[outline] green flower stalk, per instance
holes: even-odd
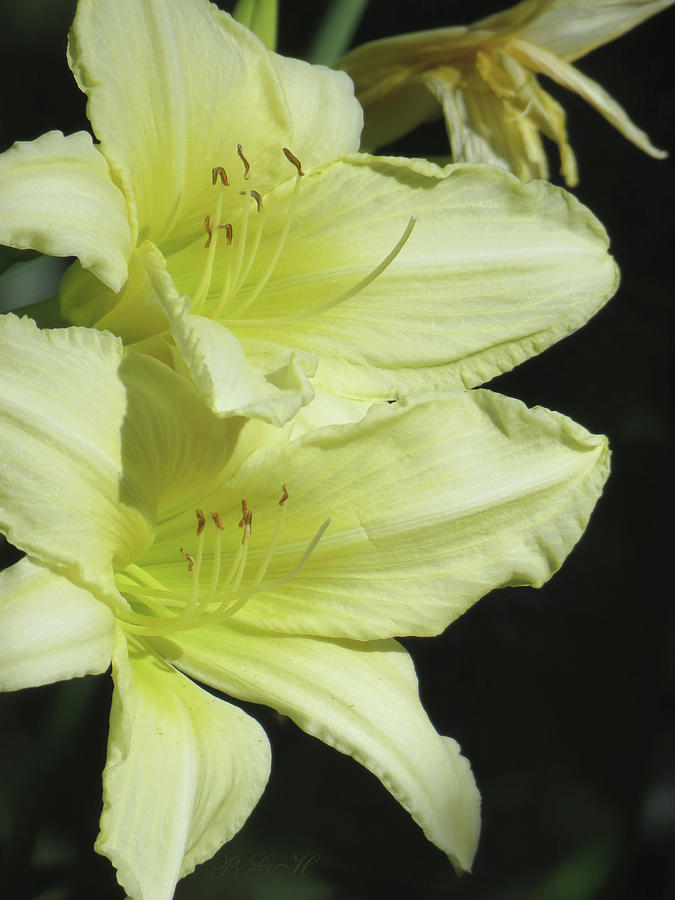
[[[565,111],[541,86],[536,76],[542,74],[582,97],[625,137],[649,155],[661,160],[668,154],[654,147],[645,133],[635,126],[621,106],[598,84],[570,64],[671,5],[674,0],[524,0],[509,9],[467,26],[442,28],[370,42],[348,53],[337,65],[354,79],[357,95],[365,111],[364,147],[379,147],[398,138],[425,121],[443,114],[454,160],[490,163],[508,168],[523,180],[548,178],[548,165],[540,134],[558,144],[562,175],[570,188],[578,184],[577,163],[567,137]]]
[[[232,697],[272,706],[306,731],[370,768],[459,871],[470,869],[479,833],[479,797],[469,766],[453,740],[438,735],[421,707],[413,665],[395,636],[438,634],[480,596],[503,584],[541,584],[557,569],[582,532],[607,475],[607,443],[561,416],[485,391],[451,393],[373,407],[359,423],[308,430],[295,441],[261,421],[214,417],[188,378],[105,332],[82,328],[38,329],[30,318],[0,317],[0,499],[0,530],[27,555],[0,575],[0,688],[13,690],[103,671],[112,663],[114,685],[98,851],[111,859],[131,900],[171,900],[177,880],[210,857],[241,827],[265,787],[271,756],[261,727],[237,707],[201,689],[191,678]]]
[[[64,278],[58,301],[67,322],[105,329],[191,378],[215,414],[257,416],[279,425],[295,417],[296,433],[318,424],[359,420],[371,403],[422,392],[478,385],[539,352],[585,323],[612,295],[618,281],[603,229],[590,213],[559,189],[543,184],[524,186],[502,170],[478,166],[437,167],[429,162],[357,155],[363,115],[346,74],[272,54],[255,36],[205,0],[80,0],[69,43],[69,63],[88,100],[88,113],[98,144],[83,132],[67,136],[52,132],[0,155],[0,242],[78,258]]]

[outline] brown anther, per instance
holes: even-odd
[[[221,181],[224,186],[229,186],[229,181],[225,169],[221,166],[217,166],[212,169],[212,184],[215,185],[220,176]]]
[[[214,511],[211,515],[214,523],[219,530],[224,531],[224,527],[222,521],[218,512]]]
[[[243,527],[247,519],[248,515],[248,508],[246,499],[242,497],[241,505],[242,513],[242,517],[238,524],[238,527]]]
[[[261,194],[254,190],[250,190],[250,194],[256,202],[257,206],[257,211],[260,212],[262,208],[262,199]]]
[[[232,243],[233,237],[233,227],[229,222],[224,224],[219,224],[217,229],[225,229],[227,244],[229,247]]]
[[[181,546],[180,551],[183,558],[187,561],[188,565],[188,571],[191,572],[193,571],[195,561],[193,557],[189,554],[185,552]]]
[[[247,511],[242,538],[242,544],[246,543],[246,539],[250,536],[252,528],[252,510],[247,510]]]
[[[291,164],[295,166],[300,177],[304,176],[304,172],[302,170],[301,164],[299,160],[288,148],[284,147],[283,152]]]
[[[204,247],[209,248],[211,243],[212,237],[212,232],[210,224],[210,215],[206,215],[204,222],[204,227],[207,233],[208,237],[205,243]]]
[[[198,537],[203,531],[205,526],[205,517],[201,509],[197,508],[196,507],[195,512],[197,520],[197,528],[196,533]]]
[[[280,500],[279,501],[279,505],[282,506],[288,498],[289,494],[285,483],[283,484],[282,485],[282,496]]]
[[[237,144],[237,152],[244,165],[245,169],[244,175],[244,179],[248,179],[249,175],[250,166],[245,156],[244,157],[243,149],[241,144]]]

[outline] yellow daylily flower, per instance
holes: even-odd
[[[558,189],[545,185],[524,186],[506,173],[481,166],[437,167],[428,162],[356,155],[363,116],[346,75],[269,52],[256,37],[205,0],[80,0],[69,43],[69,62],[88,99],[88,113],[99,145],[83,133],[67,136],[52,132],[0,155],[0,240],[11,245],[80,257],[65,276],[59,299],[68,322],[110,330],[181,372],[186,370],[217,415],[255,415],[281,425],[319,394],[296,424],[358,420],[372,402],[428,390],[475,386],[513,367],[579,327],[605,303],[618,282],[604,230],[589,212]]]
[[[459,871],[470,868],[479,836],[479,796],[468,763],[453,740],[438,735],[421,707],[413,664],[396,635],[435,635],[489,589],[508,584],[541,584],[557,569],[584,529],[607,474],[607,442],[559,415],[484,391],[450,393],[406,403],[376,405],[360,423],[311,429],[295,441],[280,440],[280,429],[257,421],[213,416],[188,379],[143,353],[125,349],[112,334],[84,328],[38,329],[30,318],[0,317],[0,498],[0,530],[27,555],[0,575],[0,688],[10,691],[106,670],[112,660],[114,689],[98,851],[111,859],[131,900],[171,900],[177,880],[210,856],[241,827],[264,788],[269,772],[269,745],[259,725],[231,703],[205,692],[191,678],[237,699],[268,704],[323,741],[358,760],[376,775]]]
[[[645,133],[635,126],[621,106],[598,84],[570,64],[597,47],[616,38],[672,4],[674,0],[524,0],[509,9],[466,26],[442,28],[370,42],[348,53],[337,65],[351,75],[365,113],[364,146],[375,147],[388,143],[443,112],[454,160],[492,163],[509,169],[525,181],[535,178],[548,179],[549,169],[540,134],[557,143],[561,160],[561,173],[570,188],[578,183],[576,158],[568,141],[563,107],[542,88],[536,76],[542,74],[585,99],[625,137],[649,155],[662,160],[668,154],[654,147]]]

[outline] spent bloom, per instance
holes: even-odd
[[[536,75],[544,75],[583,98],[634,145],[657,159],[668,155],[654,147],[645,133],[635,126],[621,106],[598,84],[570,64],[672,4],[673,0],[524,0],[509,9],[466,26],[443,28],[374,41],[352,50],[337,64],[353,78],[365,115],[364,146],[377,147],[394,140],[425,121],[443,114],[454,160],[491,163],[508,168],[524,180],[548,177],[548,165],[540,134],[557,143],[561,161],[561,171],[569,187],[578,184],[576,159],[567,137],[565,113],[561,105],[542,88]]]
[[[426,161],[375,157],[357,153],[363,115],[346,74],[279,56],[207,0],[80,0],[69,41],[69,63],[88,100],[87,112],[98,144],[85,132],[65,136],[56,131],[14,146],[0,157],[0,240],[9,245],[79,258],[66,274],[57,301],[65,322],[106,329],[179,372],[188,373],[212,410],[222,416],[245,414],[282,425],[301,410],[297,430],[320,422],[357,421],[372,402],[433,390],[478,385],[540,351],[582,325],[615,291],[616,274],[603,229],[590,213],[559,189],[543,184],[525,186],[500,169],[461,165],[442,169]]]
[[[270,705],[305,730],[369,768],[460,871],[470,869],[479,832],[479,797],[469,766],[453,740],[436,734],[420,703],[413,665],[396,635],[436,635],[486,591],[508,584],[541,584],[556,570],[580,536],[603,486],[608,458],[606,442],[563,417],[486,391],[453,392],[404,403],[376,405],[358,423],[309,429],[296,440],[281,439],[282,430],[255,420],[215,417],[187,378],[105,332],[81,328],[38,329],[32,319],[0,317],[0,454],[0,530],[27,555],[0,575],[0,688],[14,690],[112,669],[114,685],[98,851],[112,860],[131,900],[170,900],[177,881],[211,856],[241,827],[263,791],[269,772],[269,746],[262,728],[239,708],[199,687],[192,678],[233,698]]]

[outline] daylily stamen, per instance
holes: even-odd
[[[284,146],[283,151],[286,157],[297,170],[299,178],[304,176],[299,159],[287,148]]]
[[[197,616],[201,615],[211,601],[215,594],[220,575],[221,566],[222,544],[222,533],[224,529],[218,513],[213,511],[212,518],[216,527],[216,531],[214,543],[214,551],[213,564],[208,592],[200,601],[196,611]]]
[[[203,512],[198,507],[195,512],[196,512],[197,522],[198,522],[197,527],[197,537],[203,532],[205,525],[206,521]]]
[[[221,194],[215,216],[209,215],[205,221],[208,238],[204,246],[210,253],[202,279],[194,296],[191,311],[195,313],[201,313],[210,288],[214,262],[215,235],[218,228],[226,231],[228,247],[235,243],[237,247],[236,259],[227,261],[219,297],[208,313],[211,318],[218,319],[222,317],[227,305],[245,282],[256,258],[262,235],[263,223],[260,218],[253,243],[247,255],[247,261],[244,265],[244,255],[247,241],[250,206],[245,205],[235,241],[234,226],[230,223],[219,223],[223,200]],[[301,161],[285,146],[283,152],[286,158],[294,167],[297,173],[296,181],[284,222],[275,251],[265,271],[245,300],[225,318],[232,319],[232,313],[238,316],[242,315],[264,290],[276,266],[285,246],[297,204],[300,178],[304,176]],[[237,193],[243,197],[249,195],[256,203],[257,212],[262,215],[264,198],[257,190],[241,191]],[[230,184],[224,168],[219,166],[212,169],[212,183],[215,187],[219,177],[224,187]],[[249,178],[251,166],[243,152],[242,145],[237,144],[237,153],[244,166],[244,180]],[[215,226],[211,225],[212,220],[216,222]]]
[[[212,231],[210,225],[210,215],[207,215],[204,220],[204,227],[208,235],[207,240],[204,245],[205,249],[208,249],[210,246],[212,238]]]
[[[251,195],[256,202],[259,215],[256,232],[246,265],[241,270],[241,264],[248,231],[248,224],[250,209],[250,204],[246,208],[246,213],[242,225],[241,245],[238,257],[237,272],[231,291],[227,295],[223,291],[214,317],[218,317],[229,296],[234,296],[246,279],[256,258],[262,235],[263,226],[262,197],[258,203],[258,192],[250,191]]]
[[[152,612],[158,617],[175,619],[175,615],[167,609],[161,600],[173,598],[176,594],[165,589],[157,590],[150,588],[143,589],[139,581],[144,584],[155,580],[136,565],[130,564],[125,571],[117,575],[118,586],[123,592],[132,594],[137,598]],[[116,614],[124,619],[131,610],[125,609],[121,613],[115,609]],[[159,595],[159,600],[154,596]]]
[[[236,241],[234,241],[234,225],[230,222],[217,224],[216,229],[225,230],[227,247],[235,243],[237,247],[236,257],[226,265],[223,284],[218,301],[210,313],[211,317],[218,318],[230,297],[234,295],[247,276],[256,256],[262,232],[262,222],[259,223],[248,262],[243,268],[243,259],[247,240],[250,205],[246,203]],[[208,258],[205,272],[192,304],[192,312],[199,313],[208,294],[212,275],[214,258]],[[257,210],[260,214],[262,207],[262,196],[257,190],[237,192],[243,197],[249,195],[255,201]],[[221,167],[216,167],[211,174],[214,186],[219,176],[225,185],[230,185],[226,175],[222,169],[224,177],[219,175]],[[210,248],[213,228],[210,224],[210,216],[205,224],[209,237],[204,247]],[[246,171],[244,177],[248,177],[250,166],[244,156]]]
[[[289,495],[285,484],[282,486],[283,494],[279,504],[281,511],[268,552],[253,582],[253,587],[259,585],[263,580],[268,568],[277,545],[286,511],[285,501],[287,500]]]
[[[265,588],[268,590],[276,590],[290,582],[301,570],[304,566],[326,530],[330,524],[331,520],[329,517],[322,524],[316,533],[299,562],[289,575],[277,581],[270,584]],[[243,607],[250,596],[257,592],[255,585],[252,589],[245,591],[241,598],[233,605],[221,611],[219,610],[207,617],[209,621],[216,623],[224,619],[233,615]]]
[[[238,524],[238,527],[242,528],[245,524],[247,520],[249,512],[247,502],[245,498],[242,498],[241,503],[242,515],[240,520]]]
[[[245,169],[243,178],[247,180],[249,178],[249,174],[250,166],[245,156],[244,157],[243,149],[241,144],[237,144],[237,152],[244,165]]]
[[[378,277],[396,258],[410,237],[417,219],[416,215],[412,214],[401,237],[397,243],[382,261],[366,276],[351,288],[329,301],[308,312],[299,313],[280,316],[270,316],[264,319],[249,318],[245,319],[234,319],[228,318],[228,323],[235,324],[255,325],[272,323],[276,324],[290,322],[325,312],[347,301],[361,292]],[[240,313],[250,305],[251,301],[239,311]]]
[[[125,567],[124,574],[134,579],[145,586],[165,591],[167,590],[165,586],[153,576],[148,573],[145,569],[133,563],[131,563]]]
[[[232,245],[233,237],[233,227],[231,223],[224,223],[217,226],[218,229],[224,229],[226,234],[227,245],[230,246]]]
[[[245,521],[242,523],[243,525],[242,544],[245,544],[248,538],[250,537],[252,529],[252,511],[248,509]]]
[[[300,179],[303,175],[299,161],[284,147],[284,154],[294,158],[298,172],[283,228],[274,253],[266,270],[260,280],[244,303],[235,311],[238,316],[242,315],[255,301],[265,288],[276,266],[285,246],[297,204],[300,186]],[[232,321],[232,317],[228,316],[228,321]],[[220,313],[221,305],[218,307]],[[257,243],[255,248],[257,252]]]
[[[218,511],[211,514],[213,525],[213,560],[207,590],[199,589],[204,557],[204,542],[208,529],[207,520],[201,509],[196,509],[198,547],[193,555],[180,547],[181,556],[188,562],[188,570],[191,574],[189,591],[184,592],[168,589],[137,564],[131,564],[115,576],[121,596],[113,611],[130,633],[149,636],[167,634],[204,625],[217,623],[233,615],[244,606],[250,597],[262,590],[276,590],[293,579],[304,566],[329,524],[329,518],[321,525],[298,563],[287,576],[265,585],[264,580],[278,546],[287,509],[286,502],[290,496],[284,483],[279,504],[281,510],[271,541],[256,574],[247,587],[241,587],[246,569],[252,528],[252,512],[245,498],[242,499],[239,527],[243,529],[242,541],[235,553],[227,577],[221,578],[223,525]],[[130,606],[125,608],[121,604],[128,601],[140,605],[138,610]]]
[[[220,177],[221,181],[224,186],[229,186],[229,181],[225,169],[221,166],[217,166],[212,169],[212,183],[215,187],[218,177]]]
[[[197,520],[197,527],[196,532],[198,540],[197,551],[193,567],[189,570],[192,572],[192,583],[189,601],[184,614],[189,618],[197,605],[199,590],[199,581],[201,570],[203,556],[204,540],[205,517],[201,509],[197,508],[195,512]]]
[[[204,222],[204,226],[208,234],[208,238],[205,247],[208,251],[208,255],[206,265],[199,285],[193,297],[191,308],[194,313],[199,313],[206,297],[210,286],[213,268],[218,241],[218,229],[213,231],[210,224],[211,216],[207,215]],[[215,215],[213,217],[214,221],[218,224],[221,215],[224,193],[220,190],[217,202]]]
[[[218,318],[230,295],[236,292],[240,282],[239,278],[248,231],[248,225],[250,209],[250,204],[247,204],[236,243],[237,249],[236,257],[233,263],[227,266],[223,286],[216,306],[211,313],[213,318]],[[230,225],[230,232],[228,236],[228,246],[232,245],[232,229]],[[257,252],[257,241],[254,248]],[[247,192],[240,192],[245,196]],[[260,228],[258,234],[258,242],[260,234]]]

